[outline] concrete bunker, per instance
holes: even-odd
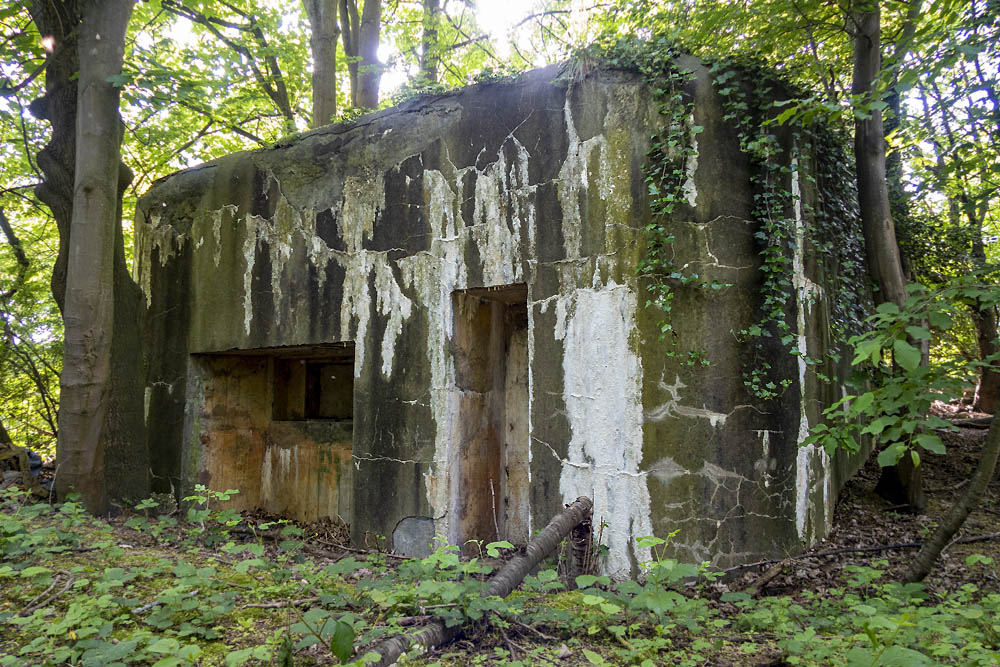
[[[775,337],[750,350],[734,333],[759,324],[763,300],[753,169],[706,67],[684,57],[677,65],[694,73],[683,93],[694,153],[683,160],[683,194],[668,221],[673,262],[726,289],[677,288],[670,316],[678,347],[666,355],[648,279],[640,271],[651,219],[645,170],[652,136],[667,127],[650,87],[635,72],[597,70],[568,79],[555,68],[418,100],[347,123],[313,130],[270,149],[239,153],[172,175],[151,189],[137,205],[137,278],[147,297],[147,399],[156,490],[186,492],[199,480],[219,490],[238,488],[237,507],[261,507],[303,519],[337,514],[349,523],[356,544],[383,535],[401,553],[426,553],[435,537],[454,543],[503,538],[518,544],[580,494],[595,498],[595,523],[607,522],[605,572],[622,574],[650,556],[635,539],[681,530],[670,542],[671,556],[691,562],[709,560],[719,567],[798,552],[828,531],[837,492],[858,461],[799,445],[825,407],[842,396],[839,362],[828,351],[838,272],[865,270],[857,223],[842,197],[828,209],[823,192],[851,175],[817,170],[805,148],[791,161],[792,133],[777,137],[789,160],[780,177],[794,197],[787,214],[794,224],[788,320],[802,354],[794,357]],[[791,384],[778,396],[764,402],[747,390],[743,372],[764,362]],[[687,363],[690,351],[711,364]]]
[[[351,458],[353,447],[354,392],[354,343],[339,343],[326,345],[244,350],[230,353],[192,355],[192,365],[199,370],[202,391],[201,422],[202,465],[204,482],[215,490],[237,489],[231,505],[241,510],[258,508],[302,521],[312,521],[326,517],[338,518],[349,524],[352,518]]]

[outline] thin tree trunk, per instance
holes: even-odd
[[[879,109],[871,109],[869,118],[855,118],[855,155],[859,205],[870,275],[878,288],[877,299],[881,302],[892,302],[902,307],[906,297],[905,281],[892,218],[886,175],[886,146],[882,114]],[[880,8],[878,0],[856,0],[850,14],[855,27],[852,93],[869,102],[881,69],[880,32]],[[898,502],[904,502],[918,510],[926,506],[926,497],[922,490],[922,471],[906,455],[897,465],[883,469],[877,492]]]
[[[508,562],[492,579],[484,596],[507,597],[540,562],[557,548],[562,540],[582,522],[589,522],[594,502],[588,497],[580,497],[555,517],[545,528],[529,542],[524,553]],[[461,632],[461,626],[447,627],[443,620],[434,620],[429,626],[414,635],[393,637],[375,646],[372,650],[381,656],[381,660],[375,664],[379,667],[394,664],[403,653],[418,644],[428,649],[442,645],[454,639]]]
[[[995,306],[987,305],[975,307],[972,314],[977,336],[980,358],[986,359],[1000,351],[997,339],[997,314]],[[1000,396],[1000,373],[995,363],[981,369],[972,407],[978,411],[995,414]]]
[[[938,557],[954,536],[960,529],[969,515],[979,504],[994,474],[1000,450],[1000,421],[994,418],[982,451],[978,465],[969,484],[960,500],[954,505],[946,519],[940,524],[933,535],[918,552],[906,574],[905,581],[910,582],[922,581],[929,573]]]
[[[121,135],[119,114],[119,90],[108,79],[121,73],[125,35],[134,0],[95,0],[85,3],[80,29],[75,181],[64,313],[65,337],[57,448],[59,497],[71,491],[78,491],[90,512],[101,513],[108,507],[104,468],[104,426],[108,411],[114,308],[114,259],[120,200],[118,189]]]
[[[870,118],[857,118],[855,122],[855,153],[859,202],[869,270],[879,290],[878,298],[880,302],[893,302],[900,306],[906,299],[905,285],[889,202],[886,174],[886,145],[881,111],[872,108]],[[880,12],[877,0],[859,0],[853,15],[856,26],[852,93],[867,99],[873,91],[881,68],[880,47]]]
[[[340,29],[337,19],[337,6],[335,0],[303,0],[308,19],[311,27],[310,44],[313,62],[312,85],[313,102],[311,127],[316,128],[332,122],[337,113],[337,80],[336,55]]]
[[[360,20],[356,0],[339,0],[340,12],[341,34],[346,57],[350,84],[350,98],[352,107],[358,107],[359,79],[359,67],[360,57],[358,43]]]
[[[972,305],[972,317],[975,328],[980,360],[985,360],[999,352],[996,304],[979,302]],[[1000,371],[995,363],[981,368],[973,403],[974,410],[992,414],[996,412],[998,398],[1000,398]],[[987,265],[987,259],[983,237],[983,225],[987,211],[985,205],[977,207],[966,198],[964,206],[971,230],[972,240],[972,256],[974,267],[979,270]]]
[[[10,436],[3,424],[2,420],[0,420],[0,447],[7,445],[13,445],[13,441]]]
[[[418,87],[428,86],[438,82],[438,65],[440,58],[440,53],[438,45],[438,33],[440,18],[440,0],[423,0],[423,29],[421,41],[420,69],[416,83]]]
[[[366,0],[362,12],[358,40],[359,54],[361,59],[358,75],[358,86],[357,107],[375,109],[379,102],[379,89],[383,66],[378,59],[378,52],[381,24],[381,0]]]

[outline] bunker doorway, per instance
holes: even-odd
[[[525,544],[529,536],[529,470],[528,466],[529,424],[527,287],[522,284],[455,292],[456,383],[459,397],[458,456],[456,507],[458,542],[464,545],[470,540],[492,541],[505,539],[517,544]],[[472,544],[463,546],[463,551],[477,552]]]
[[[352,470],[354,395],[354,344],[348,343],[258,349],[222,354],[203,354],[194,356],[195,369],[200,370],[203,400],[198,433],[201,447],[200,480],[213,490],[238,489],[228,506],[240,510],[259,509],[305,522],[327,517],[352,522]]]

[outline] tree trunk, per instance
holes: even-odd
[[[335,0],[303,0],[308,19],[311,27],[310,44],[313,62],[312,85],[313,103],[311,127],[316,128],[332,122],[337,113],[337,78],[336,55],[340,29],[337,19],[337,6]]]
[[[855,154],[859,202],[869,270],[879,290],[878,297],[880,302],[891,301],[901,306],[906,297],[905,285],[890,207],[886,175],[886,145],[881,111],[872,108],[870,118],[857,118],[855,122]],[[877,0],[858,0],[855,9],[852,13],[856,26],[852,93],[868,100],[873,90],[881,68],[880,47],[880,12]]]
[[[586,497],[580,497],[555,517],[545,528],[529,542],[524,553],[508,562],[492,579],[484,596],[507,597],[542,560],[559,547],[560,542],[580,524],[586,522],[588,529],[594,501]],[[376,666],[391,665],[412,646],[419,645],[428,649],[442,645],[454,639],[461,630],[461,626],[447,627],[443,620],[434,620],[424,629],[414,635],[393,637],[378,644],[371,650],[382,656]],[[575,541],[580,542],[582,538],[577,536]]]
[[[953,507],[948,516],[938,527],[933,535],[920,550],[908,570],[905,577],[906,582],[922,581],[927,575],[943,550],[962,526],[973,509],[978,506],[994,474],[1000,450],[1000,420],[994,418],[990,427],[978,465],[967,488],[960,499]]]
[[[79,492],[89,512],[102,514],[108,505],[104,466],[105,420],[108,416],[111,355],[114,326],[114,284],[115,244],[120,212],[119,175],[121,132],[119,114],[119,90],[107,80],[121,73],[125,36],[133,0],[97,0],[85,3],[79,34],[79,70],[76,129],[76,160],[64,309],[65,336],[57,449],[57,491],[61,498],[71,491]]]
[[[1000,351],[997,339],[997,312],[994,306],[987,305],[974,308],[972,314],[977,336],[980,359],[986,359]],[[1000,398],[1000,373],[995,363],[981,369],[973,403],[973,409],[992,414],[996,413],[998,398]]]
[[[379,100],[379,89],[383,66],[378,59],[378,50],[380,37],[381,19],[381,0],[366,0],[362,11],[358,41],[359,54],[361,59],[358,75],[358,86],[357,107],[373,109],[378,107]]]
[[[113,316],[110,387],[103,431],[104,455],[103,464],[108,492],[112,498],[142,499],[149,494],[149,456],[146,445],[141,376],[142,363],[140,341],[144,298],[130,275],[125,259],[124,239],[121,229],[121,196],[131,181],[131,173],[122,165],[118,165],[114,233],[113,278]],[[52,129],[50,140],[38,155],[38,163],[46,177],[36,189],[36,194],[51,210],[59,232],[60,244],[51,284],[53,297],[66,319],[67,269],[70,255],[76,157],[78,88],[80,21],[82,7],[90,11],[92,6],[73,0],[58,2],[38,0],[31,5],[31,13],[41,33],[53,36],[56,45],[46,62],[46,94],[31,104],[31,111],[36,117],[49,121]],[[115,108],[115,130],[121,125]]]
[[[1000,351],[998,343],[997,316],[996,304],[980,302],[971,306],[971,313],[975,328],[980,360],[986,360]],[[991,414],[995,413],[1000,392],[1000,370],[995,362],[981,368],[973,403],[973,409]],[[987,259],[983,237],[983,227],[987,211],[985,205],[977,207],[966,196],[963,205],[971,229],[973,266],[978,270],[987,266]]]
[[[415,84],[419,87],[423,87],[438,83],[438,65],[440,58],[440,52],[438,46],[438,33],[440,18],[440,0],[423,0],[423,29],[421,41],[420,70]]]
[[[359,77],[359,64],[360,58],[358,44],[358,36],[360,21],[356,0],[339,0],[341,33],[348,69],[350,85],[350,107],[358,107]]]
[[[906,297],[905,282],[891,212],[886,175],[886,144],[881,110],[871,108],[870,117],[855,119],[855,156],[859,203],[869,272],[878,289],[877,298],[880,302],[893,302],[902,307]],[[878,0],[855,0],[851,15],[855,29],[852,93],[863,101],[869,101],[881,69],[880,34],[880,9]],[[897,466],[884,468],[876,491],[895,502],[906,503],[917,510],[927,506],[923,491],[921,470],[913,464],[909,456],[905,456]]]

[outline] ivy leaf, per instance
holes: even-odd
[[[893,348],[895,359],[901,367],[908,371],[913,371],[920,365],[921,355],[920,350],[913,346],[903,339],[896,339],[893,343]]]

